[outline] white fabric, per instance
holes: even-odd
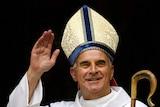
[[[130,107],[130,103],[131,101],[130,97],[125,91],[122,87],[111,87],[112,92],[108,95],[98,99],[92,100],[84,100],[80,92],[78,91],[76,96],[75,101],[65,101],[55,102],[50,104],[50,107],[126,107]],[[27,103],[28,101],[28,82],[26,74],[25,74],[23,78],[22,78],[20,82],[17,86],[13,91],[9,97],[9,101],[7,105],[7,107],[49,107],[49,106],[40,106],[40,105],[42,98],[42,93],[43,95],[41,80],[39,83],[37,87],[29,104]],[[136,103],[136,107],[147,107],[147,105],[137,100]]]
[[[42,85],[41,80],[39,83],[36,89],[35,90],[35,91],[31,100],[29,104],[28,103],[28,99],[29,95],[27,94],[29,94],[28,90],[29,92],[28,88],[29,90],[28,86],[28,82],[27,75],[25,74],[18,85],[16,87],[13,91],[9,97],[9,101],[7,105],[7,107],[39,107],[42,97]]]

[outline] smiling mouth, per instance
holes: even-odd
[[[102,77],[98,78],[91,78],[85,79],[88,81],[96,81],[102,79]]]

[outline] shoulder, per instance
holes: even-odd
[[[130,103],[126,103],[128,104],[124,107],[130,107],[131,105],[131,99],[127,91],[121,87],[119,86],[112,86],[111,88],[115,91],[117,92],[117,97],[122,96],[123,96],[123,98],[129,102]],[[148,107],[146,104],[138,100],[136,100],[136,107]],[[121,98],[120,100],[122,100],[122,97]]]

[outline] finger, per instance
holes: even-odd
[[[45,35],[44,36],[43,46],[47,48],[49,48],[48,45],[49,44],[51,44],[52,46],[53,41],[53,37],[52,30],[49,29]]]
[[[54,37],[54,33],[51,33],[50,36],[47,46],[47,48],[51,49],[53,44]]]
[[[40,38],[35,42],[37,43],[35,43],[33,48],[38,48],[42,45],[43,45],[44,36],[47,32],[48,31],[44,31]]]
[[[60,52],[60,49],[56,49],[52,54],[52,55],[51,59],[50,59],[53,64],[55,64],[57,58]]]

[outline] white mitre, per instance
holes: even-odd
[[[62,48],[71,65],[73,65],[76,59],[81,52],[91,49],[98,49],[104,51],[110,58],[112,62],[113,60],[115,55],[119,40],[119,37],[116,31],[112,25],[101,15],[94,10],[89,7],[85,5],[84,5],[71,17],[67,23],[65,28],[64,31],[61,43]]]

